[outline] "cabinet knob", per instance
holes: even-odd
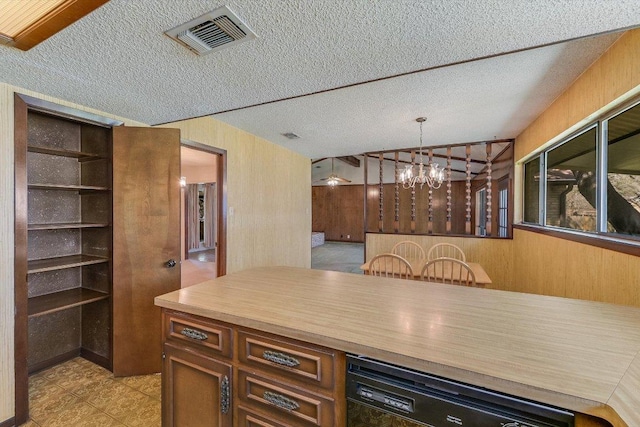
[[[165,264],[166,267],[168,268],[172,268],[176,266],[176,261],[173,259],[169,259]]]

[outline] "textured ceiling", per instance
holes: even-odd
[[[192,0],[114,0],[27,52],[0,45],[0,81],[154,125],[213,113],[219,119],[312,158],[357,154],[367,151],[411,147],[418,145],[419,129],[414,118],[426,115],[425,144],[438,145],[499,138],[514,138],[614,41],[619,34],[590,37],[640,25],[640,2],[620,0],[477,0],[473,1],[377,0],[238,0],[227,2]],[[166,36],[163,32],[226,3],[259,36],[254,40],[200,58]],[[280,134],[294,131],[301,139],[290,141]]]

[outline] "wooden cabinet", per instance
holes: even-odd
[[[230,363],[234,369],[230,378],[234,426],[313,426],[344,425],[345,408],[344,383],[345,355],[341,352],[275,335],[210,320],[200,317],[163,309],[163,333],[165,344],[163,379],[163,423],[167,426],[177,425],[176,414],[186,412],[188,398],[175,399],[177,376],[180,372],[175,369],[177,350],[191,357],[192,369],[203,369],[215,363],[225,366]],[[207,388],[216,392],[207,396],[210,407],[221,408],[224,400],[224,389],[216,386]],[[200,387],[193,387],[183,392],[193,394],[194,399],[198,398]],[[181,427],[201,425],[182,419]],[[217,419],[207,412],[205,417]]]
[[[232,427],[231,391],[232,369],[230,364],[213,359],[185,349],[181,349],[165,343],[163,356],[164,358],[162,384],[163,418],[163,427]],[[168,400],[172,404],[165,404]]]

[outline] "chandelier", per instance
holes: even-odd
[[[414,189],[417,183],[421,188],[426,184],[431,188],[436,189],[440,188],[444,179],[444,170],[437,164],[430,161],[426,167],[423,163],[422,149],[423,139],[422,125],[427,119],[424,117],[420,117],[415,120],[420,123],[420,137],[419,160],[419,164],[417,165],[412,164],[405,167],[399,174],[399,179],[402,184],[404,189]]]

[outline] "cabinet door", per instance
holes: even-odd
[[[162,410],[164,427],[227,427],[232,425],[232,414],[230,389],[232,381],[232,367],[227,364],[181,349],[165,344],[165,356],[162,375]]]
[[[154,297],[180,288],[180,138],[178,129],[165,129],[122,127],[113,127],[113,371],[116,376],[140,375],[160,372],[162,363],[161,318],[160,308],[154,306]]]

